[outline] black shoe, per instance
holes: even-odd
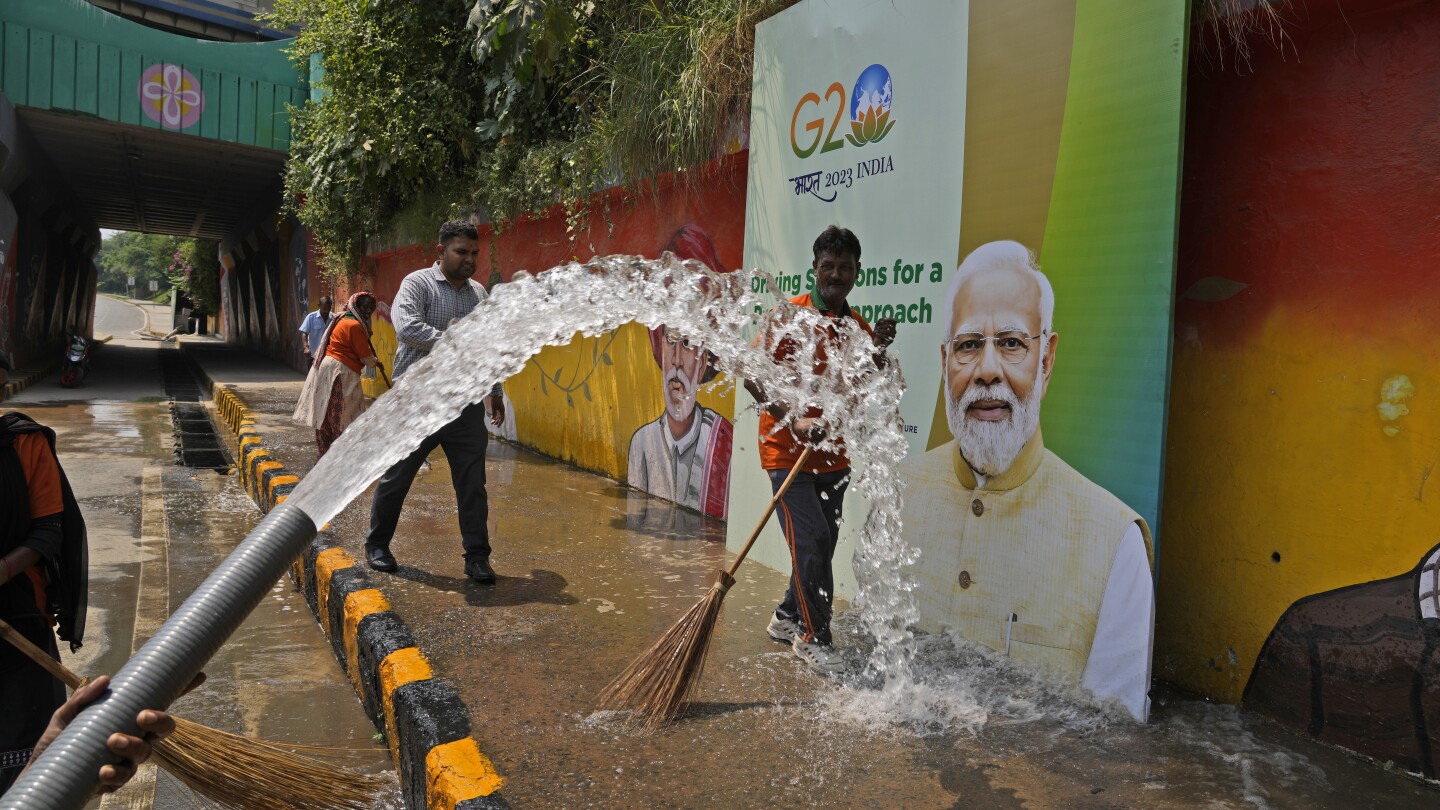
[[[366,552],[368,565],[371,569],[384,572],[395,572],[398,568],[397,561],[388,548],[374,547],[367,547]]]
[[[486,584],[494,584],[496,580],[496,574],[490,566],[487,558],[475,558],[465,562],[464,572],[466,576],[477,583]]]

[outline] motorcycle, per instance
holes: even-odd
[[[81,335],[73,335],[71,340],[66,347],[60,373],[59,382],[62,387],[71,388],[80,385],[84,378],[88,365],[89,356],[91,349],[91,340]]]

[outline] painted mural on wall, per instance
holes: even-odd
[[[187,70],[178,65],[159,63],[150,66],[142,72],[136,91],[142,113],[149,119],[170,130],[182,130],[193,126],[198,123],[205,107],[205,95],[197,78]]]
[[[984,3],[831,1],[800,4],[760,24],[757,33],[745,263],[777,273],[775,297],[793,300],[814,288],[811,241],[831,222],[853,230],[862,245],[856,283],[846,302],[868,320],[893,318],[908,391],[898,406],[910,444],[903,536],[921,553],[913,571],[922,630],[949,631],[1121,704],[1138,720],[1147,718],[1154,607],[1152,536],[1160,501],[1181,112],[1183,8],[1048,0]],[[729,542],[738,546],[771,488],[758,472],[757,421],[747,410],[737,417]],[[866,505],[852,497],[835,556],[836,589],[846,596],[856,588],[849,565]],[[751,556],[789,572],[789,546],[772,527]]]
[[[727,518],[731,451],[733,430],[729,418],[698,403],[699,389],[715,381],[718,375],[713,354],[663,325],[648,331],[651,353],[661,373],[661,412],[655,420],[640,427],[630,436],[627,466],[627,483],[632,487],[723,520]],[[662,249],[681,259],[696,259],[717,272],[729,272],[720,262],[708,234],[698,225],[688,224],[673,234]]]
[[[650,330],[633,323],[594,337],[576,335],[568,345],[544,349],[505,384],[506,421],[491,431],[545,454],[631,484],[625,520],[639,530],[695,537],[701,520],[727,517],[734,393],[702,347],[667,340],[667,329]],[[520,270],[539,272],[567,261],[620,253],[657,256],[665,250],[724,272],[738,265],[743,231],[743,181],[747,164],[743,154],[720,158],[699,170],[710,177],[703,189],[677,189],[669,179],[660,179],[655,196],[624,202],[625,189],[606,191],[596,203],[624,213],[588,229],[572,230],[561,209],[536,217],[498,234],[482,225],[478,277],[501,284]],[[434,262],[434,243],[420,243],[366,258],[363,275],[381,302],[373,322],[377,356],[389,367],[397,347],[388,309],[403,275]],[[383,381],[366,382],[366,395],[383,395]],[[686,505],[678,511],[655,498]]]
[[[307,230],[292,221],[289,228],[289,237],[286,241],[286,252],[281,258],[288,270],[288,295],[283,297],[282,333],[285,337],[287,359],[295,368],[304,368],[309,347],[298,331],[299,326],[312,308],[309,295],[309,258],[307,248]]]
[[[1432,573],[1440,517],[1435,474],[1440,462],[1440,370],[1431,311],[1440,299],[1440,277],[1433,271],[1440,240],[1432,219],[1440,203],[1433,86],[1440,77],[1440,7],[1400,3],[1371,13],[1369,3],[1316,4],[1288,30],[1299,61],[1262,48],[1247,74],[1192,72],[1187,90],[1185,172],[1164,511],[1156,670],[1170,682],[1261,712],[1300,732],[1432,777],[1437,775],[1440,717]],[[1388,100],[1379,117],[1363,106],[1374,97]],[[1264,122],[1248,118],[1263,107]]]
[[[1344,587],[1300,599],[1281,616],[1259,654],[1242,704],[1309,736],[1359,751],[1433,779],[1440,773],[1440,581],[1440,547],[1429,548],[1411,570],[1387,579]]]

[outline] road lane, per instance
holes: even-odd
[[[95,300],[94,331],[97,335],[101,334],[127,338],[135,337],[132,333],[146,329],[146,314],[138,307],[121,300],[104,295],[97,295]]]

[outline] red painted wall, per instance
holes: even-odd
[[[621,253],[635,253],[653,257],[668,236],[687,223],[702,223],[710,235],[719,258],[726,270],[738,268],[742,258],[748,151],[720,158],[701,168],[699,189],[684,194],[670,175],[657,180],[653,197],[649,188],[619,188],[596,196],[595,207],[602,210],[608,205],[609,212],[597,214],[589,228],[567,234],[564,209],[559,206],[497,234],[488,225],[480,229],[481,264],[475,277],[488,287],[495,273],[505,282],[519,269],[537,273],[565,262]],[[380,300],[391,302],[402,278],[411,271],[431,264],[437,258],[434,243],[422,243],[376,254],[363,261],[362,269]]]
[[[1440,701],[1440,668],[1418,669],[1408,646],[1419,619],[1414,588],[1382,618],[1347,606],[1341,590],[1413,572],[1440,539],[1440,493],[1430,475],[1440,463],[1440,355],[1434,327],[1440,296],[1440,3],[1299,0],[1278,6],[1286,20],[1284,50],[1256,40],[1248,73],[1193,63],[1188,80],[1174,347],[1163,510],[1167,531],[1157,584],[1156,676],[1269,715],[1297,729],[1428,774],[1433,765],[1387,747],[1382,735],[1415,742],[1408,725],[1411,677]],[[1277,627],[1287,627],[1287,643],[1314,644],[1315,658],[1286,663],[1265,650]],[[1342,725],[1306,715],[1327,702],[1370,730],[1351,737],[1326,737]],[[1300,714],[1265,697],[1295,695]],[[1382,690],[1387,678],[1404,680],[1405,689]],[[1304,630],[1292,610],[1303,599]],[[1432,724],[1435,750],[1440,750],[1440,724]],[[1246,693],[1259,677],[1266,687]]]

